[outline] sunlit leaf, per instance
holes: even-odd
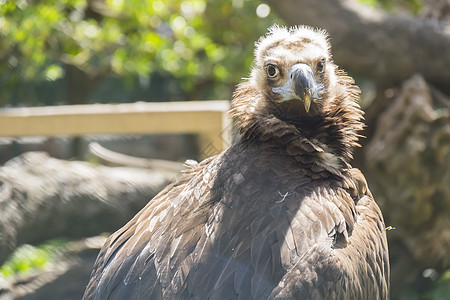
[[[46,78],[51,81],[54,81],[61,78],[64,74],[64,71],[60,66],[56,65],[50,65],[46,70]]]

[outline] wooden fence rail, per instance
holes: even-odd
[[[154,103],[141,102],[122,104],[102,104],[15,108],[0,108],[0,136],[10,137],[33,136],[56,136],[60,135],[79,136],[93,134],[166,134],[185,133],[200,134],[202,156],[208,156],[219,152],[228,147],[231,141],[231,122],[226,114],[230,106],[229,101],[221,101],[158,102]]]

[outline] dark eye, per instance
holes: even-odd
[[[326,61],[324,57],[323,59],[321,59],[317,64],[317,68],[316,66],[317,72],[322,73],[324,72],[325,67],[325,63]]]
[[[277,76],[279,72],[278,67],[273,64],[269,64],[266,66],[266,70],[268,77],[273,78]]]

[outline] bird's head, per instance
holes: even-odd
[[[354,81],[335,65],[332,59],[330,45],[326,31],[304,26],[287,28],[274,26],[256,44],[254,65],[249,78],[239,84],[234,94],[231,113],[236,119],[237,128],[242,135],[248,137],[256,137],[262,140],[273,140],[288,135],[299,137],[302,142],[306,138],[323,150],[348,161],[351,156],[351,149],[356,146],[359,135],[357,132],[363,128],[362,117],[363,113],[358,104],[360,90],[354,85]]]
[[[323,101],[327,96],[336,76],[336,68],[331,58],[329,41],[326,32],[303,26],[288,28],[274,26],[269,29],[269,33],[256,43],[254,68],[251,73],[250,79],[262,93],[264,98],[282,108],[303,107],[303,113],[313,113],[324,105]]]

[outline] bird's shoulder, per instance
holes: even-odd
[[[271,298],[343,299],[388,299],[390,273],[389,268],[388,248],[383,217],[380,210],[368,188],[364,175],[357,168],[350,168],[344,174],[345,176],[336,189],[328,189],[327,198],[337,204],[337,210],[329,210],[321,224],[327,224],[326,218],[337,214],[342,216],[338,217],[334,223],[344,225],[338,226],[328,234],[329,238],[320,239],[305,251],[303,256],[285,274],[276,288],[272,291]],[[321,207],[330,206],[326,204]]]
[[[199,163],[192,161],[187,161],[185,170],[158,194],[125,225],[108,238],[99,253],[84,298],[93,299],[99,295],[111,297],[116,296],[118,291],[125,290],[127,285],[125,278],[141,278],[150,274],[144,271],[149,262],[155,272],[154,259],[160,260],[168,256],[175,256],[171,249],[177,249],[176,241],[180,241],[181,236],[186,243],[197,243],[195,232],[200,225],[205,223],[206,213],[202,212],[208,207],[204,205],[205,199],[210,199],[211,186],[221,158],[218,154]],[[157,291],[160,283],[152,287]],[[143,260],[148,263],[136,264]],[[155,276],[153,282],[159,282]],[[135,287],[136,283],[128,285]],[[156,277],[163,277],[159,273]]]

